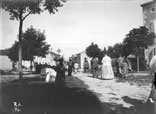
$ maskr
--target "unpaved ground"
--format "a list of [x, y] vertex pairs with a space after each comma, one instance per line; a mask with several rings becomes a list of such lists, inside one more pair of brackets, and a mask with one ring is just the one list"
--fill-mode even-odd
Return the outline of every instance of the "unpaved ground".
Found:
[[[73, 88], [71, 87], [76, 87], [85, 88], [95, 93], [95, 95], [99, 98], [101, 102], [115, 103], [116, 104], [123, 105], [124, 107], [128, 107], [132, 106], [132, 104], [125, 102], [123, 98], [124, 96], [134, 99], [141, 100], [143, 103], [146, 102], [148, 97], [150, 93], [151, 85], [151, 79], [148, 74], [149, 73], [144, 73], [136, 74], [138, 73], [130, 74], [129, 74], [128, 78], [116, 77], [115, 75], [115, 78], [111, 80], [102, 80], [99, 78], [93, 78], [91, 74], [89, 73], [78, 72], [77, 74], [73, 73], [73, 76], [69, 77], [69, 75], [66, 79], [66, 83], [68, 87]], [[10, 81], [16, 79], [18, 79], [18, 75], [4, 75], [6, 76], [1, 76], [0, 81], [2, 83]], [[35, 75], [30, 74], [32, 75], [24, 75], [24, 77], [33, 77], [37, 75], [33, 74]], [[138, 78], [138, 77], [142, 77], [143, 78]]]
[[[45, 111], [49, 110], [56, 111], [61, 110], [56, 108], [52, 105], [58, 103], [61, 108], [62, 104], [66, 103], [70, 105], [70, 108], [65, 105], [67, 109], [72, 109], [71, 107], [75, 107], [75, 112], [77, 112], [78, 113], [76, 109], [80, 109], [76, 107], [78, 106], [87, 111], [89, 111], [88, 114], [90, 113], [96, 114], [96, 110], [95, 110], [90, 111], [90, 110], [90, 106], [94, 107], [93, 102], [90, 101], [92, 101], [94, 97], [89, 93], [85, 91], [86, 88], [87, 89], [91, 91], [94, 95], [98, 97], [101, 102], [100, 103], [100, 107], [96, 104], [94, 105], [98, 107], [97, 109], [99, 110], [102, 109], [102, 113], [97, 113], [100, 114], [152, 114], [148, 112], [147, 105], [145, 105], [150, 92], [151, 86], [151, 77], [147, 74], [149, 73], [142, 73], [136, 74], [138, 73], [130, 74], [127, 78], [117, 77], [116, 77], [112, 80], [102, 80], [99, 78], [93, 78], [91, 74], [87, 73], [80, 72], [70, 77], [68, 75], [66, 78], [66, 84], [69, 88], [73, 88], [72, 92], [64, 90], [62, 91], [61, 96], [62, 102], [58, 102], [60, 98], [60, 93], [58, 94], [53, 94], [56, 92], [52, 85], [51, 84], [47, 84], [43, 81], [45, 77], [39, 75], [33, 74], [24, 75], [24, 77], [28, 77], [30, 77], [24, 81], [28, 83], [27, 84], [26, 89], [22, 90], [20, 90], [19, 86], [15, 83], [19, 81], [17, 80], [12, 82], [11, 80], [18, 78], [18, 75], [4, 75], [0, 77], [1, 81], [2, 85], [6, 85], [8, 87], [9, 91], [3, 91], [3, 95], [6, 100], [4, 100], [10, 102], [9, 98], [10, 99], [14, 99], [18, 100], [22, 102], [26, 111], [30, 106], [26, 105], [29, 104], [34, 100], [30, 100], [37, 97], [38, 99], [36, 104], [31, 106], [32, 107], [38, 105], [46, 108]], [[43, 102], [49, 103], [45, 107]], [[20, 94], [22, 100], [19, 99], [19, 92], [21, 95]], [[69, 114], [69, 110], [65, 110], [68, 114]], [[82, 112], [86, 114], [83, 110], [79, 111], [82, 113]], [[8, 95], [8, 99], [4, 96]], [[84, 108], [85, 106], [89, 108], [86, 109]], [[12, 83], [15, 86], [11, 86]], [[86, 95], [83, 98], [82, 95]], [[8, 90], [6, 89], [3, 87], [4, 90]], [[54, 103], [55, 99], [57, 101]], [[61, 92], [60, 90], [57, 92]], [[18, 95], [13, 95], [16, 94]], [[62, 97], [63, 94], [63, 99]], [[48, 109], [47, 106], [49, 107]]]
[[[126, 108], [133, 106], [133, 103], [131, 103], [125, 102], [124, 98], [126, 97], [131, 99], [135, 99], [140, 101], [143, 103], [145, 103], [146, 102], [150, 92], [151, 87], [150, 78], [150, 76], [148, 82], [145, 78], [141, 79], [139, 78], [140, 81], [137, 80], [139, 76], [140, 77], [146, 77], [146, 78], [150, 75], [143, 73], [137, 74], [129, 74], [128, 78], [116, 77], [112, 80], [102, 80], [98, 78], [92, 78], [92, 75], [88, 73], [84, 73], [80, 72], [76, 74], [73, 74], [73, 76], [69, 77], [66, 78], [67, 86], [70, 87], [77, 87], [86, 88], [95, 93], [95, 95], [99, 98], [101, 102], [110, 103], [110, 102], [116, 104], [121, 105], [124, 107], [128, 107]], [[132, 78], [133, 78], [133, 80], [129, 80]]]

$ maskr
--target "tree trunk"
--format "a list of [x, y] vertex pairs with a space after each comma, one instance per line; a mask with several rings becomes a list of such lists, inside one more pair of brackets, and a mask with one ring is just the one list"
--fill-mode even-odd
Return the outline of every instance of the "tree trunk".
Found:
[[19, 80], [22, 81], [23, 74], [22, 73], [22, 31], [23, 21], [24, 20], [20, 19], [19, 30], [19, 55], [18, 53], [19, 59], [18, 57], [19, 61], [18, 65], [19, 75]]
[[16, 70], [15, 63], [13, 60], [12, 65], [12, 69], [13, 71]]
[[139, 74], [139, 56], [137, 56], [137, 71]]
[[32, 73], [32, 67], [33, 69], [32, 63], [33, 61], [31, 59], [30, 64], [30, 70]]

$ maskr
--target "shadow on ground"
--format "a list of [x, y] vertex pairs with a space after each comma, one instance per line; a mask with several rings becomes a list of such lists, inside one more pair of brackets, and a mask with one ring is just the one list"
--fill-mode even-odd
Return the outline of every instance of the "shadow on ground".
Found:
[[134, 74], [130, 75], [129, 76], [125, 78], [120, 76], [116, 76], [115, 79], [116, 77], [116, 82], [120, 83], [123, 82], [127, 82], [131, 84], [132, 85], [137, 84], [138, 86], [147, 85], [151, 84], [151, 81], [152, 79], [150, 75], [132, 75]]
[[[102, 107], [103, 111], [103, 114], [152, 114], [151, 111], [153, 109], [153, 105], [152, 104], [148, 102], [149, 103], [145, 103], [143, 102], [145, 101], [131, 98], [129, 96], [125, 96], [121, 98], [124, 102], [133, 105], [128, 108], [123, 106], [122, 104], [118, 104], [114, 102], [101, 102], [103, 109]], [[134, 75], [130, 76], [126, 78], [119, 77], [115, 77], [116, 80], [114, 80], [118, 83], [122, 83], [127, 82], [131, 84], [131, 85], [136, 84], [139, 86], [149, 84], [151, 83], [151, 77], [147, 76], [148, 75], [144, 76], [132, 76]], [[93, 93], [96, 95], [100, 97], [102, 95], [99, 93]], [[118, 101], [119, 99], [114, 97], [115, 98], [111, 98], [115, 100], [116, 100], [117, 103], [117, 99]], [[108, 93], [112, 95], [117, 95], [113, 93], [112, 93]], [[93, 77], [89, 75], [88, 77], [94, 78]]]
[[142, 103], [143, 101], [137, 99], [133, 99], [127, 96], [123, 96], [125, 97], [122, 97], [123, 101], [132, 105], [133, 106], [131, 106], [127, 108], [128, 107], [123, 107], [123, 105], [121, 105], [114, 103], [102, 103], [104, 111], [102, 111], [106, 114], [151, 114], [150, 112], [152, 107], [150, 107], [152, 106], [146, 103]]
[[19, 102], [24, 106], [21, 106], [21, 110], [20, 114], [71, 114], [102, 114], [102, 110], [100, 102], [96, 96], [91, 92], [83, 88], [74, 87], [74, 88], [65, 87], [63, 88], [56, 88], [53, 83], [47, 84], [49, 83], [44, 83], [44, 78], [39, 77], [29, 78], [28, 77], [23, 79], [24, 85], [22, 86], [21, 87], [18, 80], [14, 80], [10, 82], [1, 85], [1, 99], [0, 110], [0, 114], [12, 114], [13, 104], [13, 102]]
[[78, 81], [81, 86], [86, 88], [71, 87], [73, 88], [66, 87], [62, 88], [56, 88], [53, 83], [49, 84], [44, 82], [45, 79], [42, 77], [28, 77], [23, 79], [24, 85], [22, 86], [21, 87], [18, 80], [14, 80], [10, 82], [1, 85], [1, 99], [0, 110], [0, 114], [12, 114], [13, 104], [13, 102], [19, 102], [23, 105], [21, 108], [22, 111], [17, 114], [149, 114], [146, 109], [147, 109], [147, 105], [136, 99], [133, 99], [127, 96], [121, 98], [126, 102], [132, 104], [132, 106], [128, 108], [124, 107], [123, 106], [123, 105], [116, 104], [112, 102], [108, 103], [104, 102], [100, 102], [96, 95], [100, 93], [93, 93], [86, 89], [84, 89], [90, 87], [83, 82], [83, 81], [76, 77], [72, 77], [71, 81]]

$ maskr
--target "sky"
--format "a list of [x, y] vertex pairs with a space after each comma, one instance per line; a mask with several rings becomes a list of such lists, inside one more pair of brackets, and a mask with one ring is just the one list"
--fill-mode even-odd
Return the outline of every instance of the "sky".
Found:
[[[71, 55], [79, 53], [83, 51], [93, 42], [98, 45], [102, 49], [108, 46], [112, 46], [117, 43], [121, 43], [130, 30], [134, 28], [138, 28], [143, 25], [142, 7], [140, 5], [148, 0], [69, 0], [63, 4], [65, 5], [57, 10], [59, 11], [51, 15], [47, 12], [44, 12], [39, 15], [29, 15], [25, 20], [23, 26], [23, 31], [25, 31], [32, 25], [33, 27], [42, 31], [45, 30], [46, 39], [47, 43], [51, 45], [52, 49], [55, 53], [58, 48], [62, 50], [61, 54], [62, 53], [66, 59]], [[9, 20], [9, 15], [7, 11], [1, 10], [0, 15], [1, 15], [0, 20], [1, 18], [0, 25], [0, 35], [1, 37], [0, 42], [0, 49], [10, 48], [17, 39], [17, 36], [19, 28], [19, 21], [13, 20], [15, 21]]]

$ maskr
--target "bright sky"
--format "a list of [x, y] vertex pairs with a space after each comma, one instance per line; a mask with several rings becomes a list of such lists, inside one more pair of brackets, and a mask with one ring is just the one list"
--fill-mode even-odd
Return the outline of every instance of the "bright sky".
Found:
[[[143, 25], [142, 13], [142, 9], [140, 4], [148, 0], [71, 0], [66, 2], [63, 7], [59, 8], [59, 10], [55, 15], [45, 12], [40, 15], [32, 15], [28, 16], [24, 22], [23, 31], [32, 25], [35, 29], [45, 30], [46, 39], [47, 43], [51, 45], [53, 50], [55, 53], [58, 48], [61, 49], [64, 56], [67, 57], [72, 55], [83, 51], [93, 42], [97, 44], [102, 49], [108, 46], [112, 46], [116, 43], [121, 43], [128, 32], [134, 28], [138, 28]], [[0, 49], [10, 48], [14, 42], [17, 38], [18, 31], [19, 27], [19, 22], [15, 20], [16, 21], [9, 20], [9, 16], [7, 12], [1, 10], [1, 25], [0, 29], [1, 33], [0, 32], [1, 38]]]

